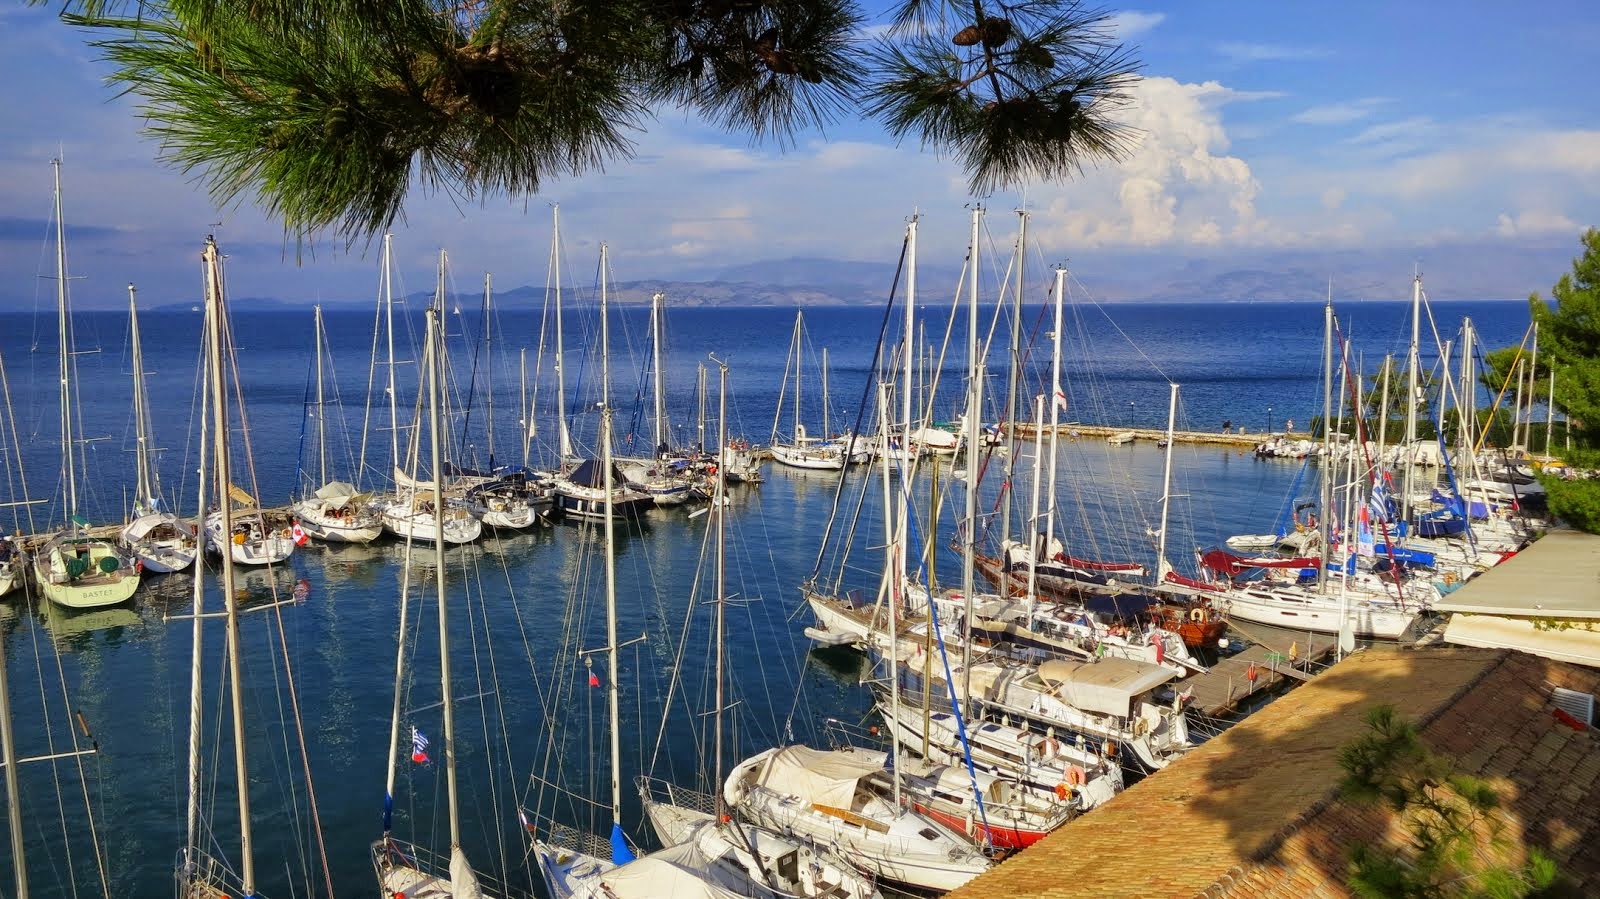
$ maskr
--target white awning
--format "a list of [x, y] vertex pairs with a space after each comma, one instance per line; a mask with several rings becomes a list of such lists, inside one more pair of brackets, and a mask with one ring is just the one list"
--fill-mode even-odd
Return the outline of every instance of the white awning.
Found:
[[843, 750], [823, 751], [797, 745], [783, 748], [773, 753], [765, 762], [758, 783], [783, 795], [795, 795], [808, 803], [847, 809], [852, 806], [855, 790], [860, 779], [883, 769], [882, 754]]
[[689, 843], [664, 849], [615, 868], [600, 877], [608, 895], [624, 899], [736, 899], [740, 894], [711, 882], [704, 872], [709, 872], [710, 863], [693, 843]]
[[1038, 670], [1039, 679], [1064, 701], [1082, 710], [1121, 716], [1129, 716], [1134, 700], [1141, 695], [1175, 678], [1178, 673], [1165, 667], [1128, 659], [1105, 657], [1092, 662], [1079, 662], [1052, 660], [1042, 663]]

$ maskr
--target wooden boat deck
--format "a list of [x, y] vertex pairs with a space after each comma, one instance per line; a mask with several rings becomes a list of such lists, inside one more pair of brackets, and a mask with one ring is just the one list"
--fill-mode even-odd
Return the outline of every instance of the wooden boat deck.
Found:
[[[1301, 635], [1292, 644], [1276, 648], [1257, 642], [1243, 651], [1223, 659], [1204, 673], [1188, 678], [1179, 685], [1180, 689], [1191, 689], [1194, 693], [1189, 707], [1209, 717], [1222, 717], [1236, 711], [1241, 703], [1254, 696], [1271, 692], [1289, 681], [1305, 681], [1311, 678], [1314, 669], [1331, 656], [1336, 638], [1326, 635]], [[1254, 682], [1247, 676], [1252, 663], [1257, 670]]]

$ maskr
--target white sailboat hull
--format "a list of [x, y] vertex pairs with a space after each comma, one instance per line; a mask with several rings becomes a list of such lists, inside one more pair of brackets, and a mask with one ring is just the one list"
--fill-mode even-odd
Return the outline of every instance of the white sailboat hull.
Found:
[[842, 471], [846, 465], [843, 455], [836, 450], [802, 446], [795, 446], [774, 443], [770, 448], [773, 460], [780, 464], [794, 468], [814, 470]]
[[302, 528], [309, 537], [322, 542], [363, 544], [371, 542], [381, 536], [383, 530], [381, 518], [364, 510], [353, 514], [343, 514], [329, 509], [319, 500], [310, 500], [296, 505], [293, 511]]
[[296, 546], [290, 531], [267, 529], [259, 516], [240, 515], [233, 519], [235, 533], [230, 537], [222, 534], [222, 516], [213, 512], [206, 520], [205, 528], [209, 547], [216, 553], [228, 552], [236, 564], [251, 566], [262, 566], [280, 563], [288, 559]]
[[1219, 603], [1232, 618], [1293, 630], [1332, 634], [1340, 633], [1342, 622], [1348, 621], [1355, 636], [1397, 640], [1417, 619], [1417, 612], [1378, 605], [1359, 599], [1348, 599], [1348, 609], [1341, 611], [1337, 597], [1297, 596], [1286, 593], [1236, 589], [1225, 594]]
[[[34, 555], [35, 577], [48, 600], [68, 608], [91, 608], [118, 604], [131, 599], [138, 587], [140, 580], [132, 559], [119, 547], [106, 541], [86, 538], [74, 538], [69, 534], [61, 534], [51, 540]], [[80, 561], [83, 569], [74, 573]]]
[[121, 542], [136, 558], [144, 570], [154, 573], [169, 573], [187, 569], [193, 564], [198, 554], [198, 541], [194, 528], [170, 513], [153, 513], [136, 519], [123, 528], [120, 537]]

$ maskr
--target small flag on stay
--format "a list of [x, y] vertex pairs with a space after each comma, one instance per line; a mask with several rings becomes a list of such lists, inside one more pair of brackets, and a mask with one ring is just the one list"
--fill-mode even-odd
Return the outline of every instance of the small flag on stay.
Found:
[[413, 752], [411, 757], [413, 762], [417, 764], [426, 764], [430, 761], [425, 751], [430, 742], [417, 728], [413, 727]]
[[590, 671], [588, 675], [588, 684], [592, 687], [597, 687], [601, 686], [601, 682], [597, 674], [592, 671]]

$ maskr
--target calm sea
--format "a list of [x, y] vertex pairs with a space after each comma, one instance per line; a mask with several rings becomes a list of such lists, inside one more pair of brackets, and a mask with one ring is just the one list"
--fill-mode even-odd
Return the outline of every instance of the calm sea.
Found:
[[[73, 748], [67, 710], [83, 716], [100, 751], [82, 762], [33, 762], [20, 767], [27, 860], [35, 896], [93, 894], [102, 868], [114, 896], [166, 895], [184, 833], [191, 635], [189, 574], [150, 580], [129, 606], [74, 614], [12, 594], [1, 606], [18, 754], [45, 755]], [[604, 678], [604, 619], [596, 534], [569, 524], [485, 540], [448, 553], [463, 841], [479, 869], [528, 884], [516, 811], [522, 804], [602, 832], [608, 824], [604, 691], [588, 687], [587, 658]], [[258, 890], [275, 898], [309, 894], [322, 880], [287, 680], [292, 672], [331, 879], [339, 895], [375, 895], [367, 846], [380, 835], [403, 569], [398, 545], [298, 551], [285, 571], [245, 578], [246, 604], [260, 608], [302, 584], [305, 602], [247, 613], [241, 630]], [[831, 508], [861, 509], [858, 528], [836, 527], [828, 540], [853, 546], [843, 567], [833, 551], [819, 568], [824, 580], [872, 591], [882, 540], [877, 483], [769, 469], [766, 484], [737, 490], [730, 515], [727, 646], [731, 756], [786, 737], [821, 742], [825, 719], [860, 722], [869, 706], [854, 658], [837, 652], [807, 653], [797, 586], [816, 571]], [[1215, 430], [1224, 419], [1252, 431], [1308, 424], [1320, 396], [1322, 309], [1316, 304], [1073, 305], [1062, 334], [1070, 421], [1163, 426], [1170, 380], [1182, 385], [1179, 428]], [[708, 517], [660, 510], [619, 537], [618, 592], [621, 671], [625, 826], [646, 838], [630, 779], [644, 772], [692, 786], [705, 776], [712, 671], [705, 545]], [[716, 357], [730, 364], [730, 433], [766, 443], [783, 392], [782, 431], [792, 422], [794, 309], [668, 308], [664, 367], [676, 443], [695, 442], [697, 365], [711, 363], [708, 436], [715, 440]], [[532, 461], [547, 460], [555, 395], [550, 354], [539, 355], [542, 309], [499, 309], [486, 349], [473, 300], [450, 318], [455, 458], [472, 465], [522, 461], [520, 384], [538, 388]], [[312, 311], [239, 311], [233, 316], [250, 454], [237, 453], [235, 481], [271, 504], [287, 502], [304, 467], [315, 468]], [[1056, 514], [1080, 555], [1151, 560], [1163, 455], [1153, 446], [1080, 441], [1063, 449]], [[22, 456], [6, 455], [2, 501], [45, 500], [1, 510], [14, 529], [42, 529], [62, 519], [54, 316], [0, 314], [0, 340]], [[79, 431], [85, 438], [82, 508], [96, 523], [118, 520], [132, 484], [132, 428], [126, 315], [88, 312], [75, 320]], [[1179, 446], [1175, 458], [1172, 554], [1177, 556], [1233, 533], [1266, 529], [1296, 488], [1298, 464], [1258, 461], [1235, 450]], [[371, 368], [375, 313], [340, 309], [325, 316], [331, 356], [324, 395], [334, 475], [371, 481], [389, 468], [391, 429], [383, 387], [388, 367]], [[406, 654], [405, 723], [432, 738], [431, 765], [401, 761], [396, 791], [396, 832], [442, 851], [447, 844], [432, 566], [415, 566]], [[163, 489], [180, 510], [193, 510], [200, 313], [151, 312], [140, 319]], [[850, 428], [864, 403], [883, 309], [807, 309], [799, 370], [804, 424], [820, 432], [825, 378], [832, 431]], [[211, 620], [204, 631], [204, 838], [213, 853], [238, 863], [239, 846], [221, 628]], [[649, 447], [648, 313], [631, 307], [612, 318], [611, 392], [623, 453]], [[918, 338], [919, 384], [942, 420], [954, 419], [964, 387], [965, 313], [945, 349], [947, 310], [926, 308]], [[568, 406], [581, 441], [593, 439], [599, 395], [598, 319], [591, 307], [571, 310], [566, 320]], [[1363, 303], [1340, 308], [1342, 327], [1369, 372], [1386, 353], [1405, 353], [1407, 304]], [[1521, 303], [1433, 303], [1433, 317], [1446, 340], [1468, 314], [1490, 346], [1516, 342], [1528, 322]], [[398, 315], [396, 401], [402, 426], [413, 418], [421, 314]], [[938, 578], [960, 580], [950, 541], [963, 495], [946, 468], [939, 473]], [[1050, 355], [1045, 309], [1024, 312], [1032, 396]], [[1004, 390], [1005, 322], [997, 325], [988, 390]], [[1026, 498], [1032, 449], [1018, 459], [1017, 491]], [[926, 527], [930, 481], [912, 485]], [[997, 478], [986, 478], [980, 505], [990, 514]], [[888, 344], [899, 339], [899, 312], [887, 324]], [[668, 702], [679, 652], [686, 659]], [[104, 857], [88, 839], [92, 819]]]

